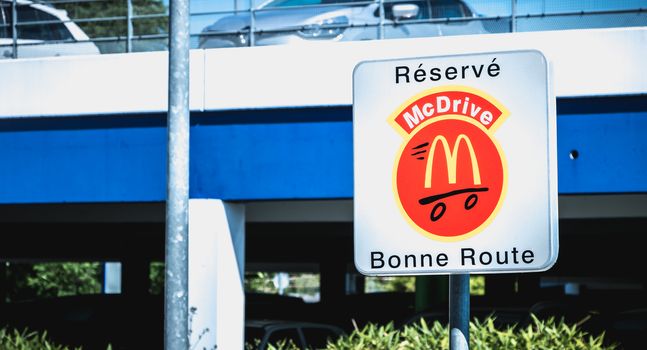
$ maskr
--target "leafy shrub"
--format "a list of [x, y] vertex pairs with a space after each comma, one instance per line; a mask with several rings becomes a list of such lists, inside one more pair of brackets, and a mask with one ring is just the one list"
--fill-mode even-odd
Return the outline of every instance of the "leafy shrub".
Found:
[[614, 344], [606, 345], [604, 339], [604, 334], [593, 336], [580, 329], [578, 325], [569, 325], [562, 321], [557, 322], [552, 318], [545, 321], [540, 320], [533, 316], [533, 323], [524, 328], [517, 329], [512, 327], [501, 330], [496, 329], [491, 318], [480, 323], [476, 322], [470, 324], [470, 338], [471, 348], [476, 350], [485, 349], [534, 349], [597, 350], [612, 350], [618, 346]]
[[86, 294], [96, 294], [101, 292], [101, 266], [99, 262], [47, 262], [43, 263], [4, 263], [7, 290], [5, 294], [5, 302], [9, 302], [50, 297], [56, 297]]
[[27, 285], [31, 288], [35, 289], [38, 296], [53, 297], [87, 294], [96, 294], [101, 292], [101, 286], [100, 277], [101, 265], [97, 262], [54, 262], [52, 263], [38, 263], [33, 266], [34, 274], [27, 276]]
[[[5, 350], [72, 350], [73, 348], [55, 344], [48, 340], [46, 332], [42, 333], [24, 331], [10, 330], [4, 328], [0, 330], [0, 349]], [[80, 350], [80, 348], [75, 348], [73, 349]]]
[[[533, 316], [533, 323], [523, 328], [514, 326], [501, 329], [496, 328], [493, 317], [482, 321], [476, 320], [470, 323], [470, 349], [477, 350], [495, 349], [499, 350], [538, 349], [590, 350], [612, 350], [618, 347], [613, 344], [609, 345], [605, 343], [603, 334], [597, 336], [591, 335], [581, 329], [576, 325], [569, 325], [561, 321], [557, 322], [553, 319], [542, 321]], [[351, 333], [327, 344], [326, 350], [385, 350], [449, 349], [448, 328], [437, 321], [430, 325], [422, 319], [418, 323], [404, 327], [402, 330], [395, 329], [392, 323], [385, 325], [368, 324], [363, 329], [357, 329]], [[268, 348], [274, 350], [294, 350], [299, 348], [285, 343], [280, 343]]]
[[156, 261], [157, 262], [151, 262], [149, 266], [149, 293], [153, 295], [163, 295], [164, 291], [164, 280], [165, 266], [164, 262], [160, 262]]

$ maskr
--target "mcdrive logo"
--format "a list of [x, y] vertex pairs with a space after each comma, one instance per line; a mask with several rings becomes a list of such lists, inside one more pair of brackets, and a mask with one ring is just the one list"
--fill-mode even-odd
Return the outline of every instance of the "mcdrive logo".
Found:
[[404, 217], [418, 231], [431, 238], [444, 241], [456, 241], [465, 239], [478, 233], [493, 220], [504, 199], [507, 182], [507, 174], [505, 158], [501, 148], [494, 136], [496, 129], [510, 113], [494, 99], [479, 90], [461, 86], [445, 86], [423, 92], [402, 105], [388, 118], [393, 127], [405, 138], [395, 162], [393, 178], [394, 191]]

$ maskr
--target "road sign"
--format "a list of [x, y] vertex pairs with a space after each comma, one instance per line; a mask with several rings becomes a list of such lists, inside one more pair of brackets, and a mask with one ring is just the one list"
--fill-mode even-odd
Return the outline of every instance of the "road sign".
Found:
[[539, 51], [517, 51], [362, 62], [356, 66], [353, 76], [354, 180], [355, 264], [360, 272], [370, 275], [432, 274], [541, 271], [550, 268], [556, 260], [558, 251], [556, 141], [555, 99], [552, 92], [548, 63]]

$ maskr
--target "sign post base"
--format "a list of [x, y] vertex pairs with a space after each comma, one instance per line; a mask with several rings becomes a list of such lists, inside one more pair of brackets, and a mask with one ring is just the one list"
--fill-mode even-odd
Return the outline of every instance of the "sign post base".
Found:
[[469, 274], [451, 274], [449, 277], [449, 312], [450, 346], [450, 350], [469, 350], [469, 326], [470, 304], [470, 279]]

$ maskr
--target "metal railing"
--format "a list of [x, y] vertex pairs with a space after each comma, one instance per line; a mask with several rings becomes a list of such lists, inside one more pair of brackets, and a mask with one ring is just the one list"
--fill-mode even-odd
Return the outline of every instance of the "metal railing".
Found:
[[[239, 28], [211, 31], [193, 32], [190, 37], [196, 42], [205, 41], [211, 38], [239, 36], [243, 39], [231, 45], [238, 46], [257, 46], [260, 38], [276, 35], [302, 32], [312, 28], [312, 23], [303, 24], [287, 23], [279, 27], [265, 27], [258, 24], [258, 16], [266, 16], [270, 12], [309, 11], [324, 11], [341, 6], [375, 6], [375, 17], [372, 21], [340, 23], [319, 24], [315, 27], [321, 30], [337, 29], [342, 31], [359, 28], [376, 29], [373, 39], [385, 39], [387, 29], [396, 28], [403, 25], [439, 24], [452, 24], [476, 22], [490, 23], [494, 33], [519, 31], [520, 25], [540, 21], [546, 22], [551, 19], [578, 18], [592, 18], [604, 16], [621, 16], [634, 15], [641, 16], [636, 20], [639, 25], [647, 25], [647, 11], [643, 8], [608, 10], [568, 11], [545, 13], [531, 13], [519, 14], [518, 0], [501, 0], [499, 4], [507, 3], [510, 12], [494, 16], [477, 16], [468, 12], [462, 16], [440, 17], [428, 16], [399, 20], [387, 17], [388, 7], [398, 3], [408, 3], [423, 4], [422, 0], [370, 0], [339, 4], [339, 3], [282, 7], [258, 7], [250, 0], [248, 9], [238, 9], [238, 2], [233, 0], [235, 7], [230, 11], [210, 11], [190, 13], [195, 18], [202, 16], [219, 17], [245, 14], [249, 25]], [[20, 21], [19, 7], [44, 4], [48, 6], [97, 2], [102, 0], [59, 0], [24, 2], [16, 0], [0, 0], [0, 38], [11, 39], [10, 43], [0, 41], [0, 49], [11, 47], [11, 58], [18, 58], [20, 47], [48, 44], [58, 44], [90, 42], [102, 46], [113, 44], [124, 45], [123, 49], [99, 50], [103, 52], [129, 52], [150, 50], [136, 48], [134, 43], [152, 40], [164, 40], [161, 49], [167, 49], [168, 30], [157, 33], [136, 33], [136, 23], [140, 21], [167, 18], [169, 13], [135, 14], [133, 0], [122, 0], [121, 6], [125, 5], [125, 14], [116, 16]], [[88, 39], [36, 40], [25, 43], [20, 36], [21, 32], [29, 27], [73, 23], [83, 26], [92, 23], [99, 23], [120, 22], [125, 26], [124, 32], [116, 35], [107, 35], [95, 36]], [[619, 19], [617, 26], [624, 26]], [[521, 31], [530, 31], [527, 27]]]

